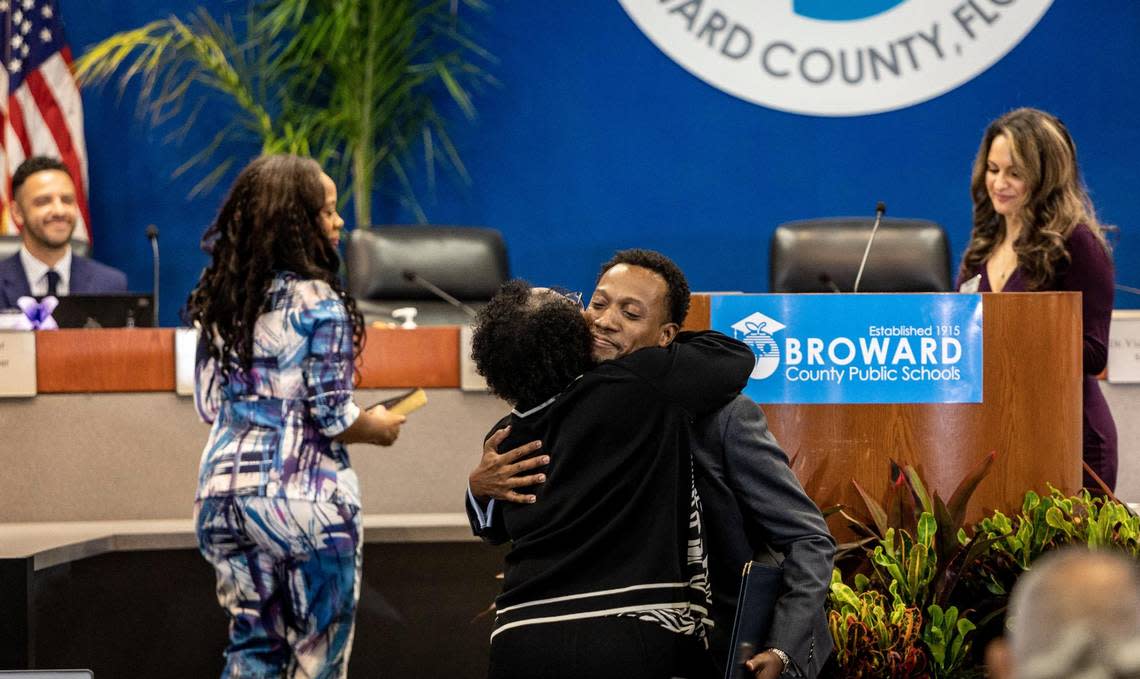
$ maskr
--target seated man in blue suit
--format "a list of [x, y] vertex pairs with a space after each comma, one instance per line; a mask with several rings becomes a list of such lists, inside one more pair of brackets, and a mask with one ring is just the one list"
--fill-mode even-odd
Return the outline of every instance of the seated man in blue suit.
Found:
[[74, 183], [69, 171], [59, 160], [34, 155], [21, 164], [13, 176], [11, 214], [13, 221], [21, 230], [23, 245], [17, 254], [0, 262], [0, 309], [16, 307], [20, 296], [114, 293], [127, 292], [126, 276], [122, 271], [72, 253], [70, 243], [79, 215]]
[[[824, 610], [836, 545], [820, 512], [790, 469], [787, 457], [767, 427], [767, 419], [757, 404], [742, 394], [726, 406], [695, 421], [692, 453], [696, 487], [703, 506], [715, 627], [710, 632], [711, 651], [721, 670], [727, 659], [743, 563], [774, 551], [782, 555], [784, 589], [777, 602], [769, 638], [748, 662], [748, 675], [761, 679], [788, 677], [815, 679], [833, 649]], [[619, 251], [603, 268], [584, 316], [591, 325], [593, 357], [597, 362], [614, 359], [646, 347], [668, 345], [684, 321], [691, 297], [686, 279], [674, 262], [657, 252], [636, 249]], [[540, 469], [549, 459], [543, 454], [532, 455], [542, 444], [536, 441], [500, 454], [497, 449], [506, 436], [502, 429], [487, 439], [480, 464], [469, 474], [468, 514], [476, 534], [483, 534], [479, 516], [485, 516], [493, 501], [536, 502], [531, 486], [546, 481]]]

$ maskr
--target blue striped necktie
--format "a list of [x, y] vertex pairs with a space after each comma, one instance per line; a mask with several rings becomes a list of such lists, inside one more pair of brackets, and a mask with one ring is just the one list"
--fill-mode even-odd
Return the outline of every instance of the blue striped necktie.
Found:
[[46, 275], [48, 286], [47, 295], [52, 296], [57, 296], [59, 283], [61, 279], [60, 274], [54, 270], [49, 270]]

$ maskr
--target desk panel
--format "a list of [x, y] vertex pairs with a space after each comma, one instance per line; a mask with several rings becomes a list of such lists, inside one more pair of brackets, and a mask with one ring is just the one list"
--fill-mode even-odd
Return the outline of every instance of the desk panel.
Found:
[[[65, 329], [36, 332], [38, 390], [40, 394], [64, 393], [173, 391], [175, 387], [174, 344], [174, 328], [134, 328], [130, 329]], [[459, 326], [419, 327], [413, 330], [368, 328], [363, 352], [358, 367], [363, 388], [413, 387], [436, 388], [455, 388], [460, 386]]]
[[64, 329], [36, 332], [37, 390], [41, 393], [68, 393], [134, 391], [173, 391], [175, 383], [173, 354], [174, 342], [172, 329], [127, 328], [121, 329]]
[[[0, 430], [6, 432], [0, 455], [0, 522], [184, 519], [191, 515], [200, 457], [210, 429], [198, 420], [191, 398], [167, 393], [46, 394], [32, 399], [0, 400]], [[501, 401], [484, 393], [463, 393], [456, 389], [428, 389], [429, 404], [410, 416], [397, 443], [388, 449], [358, 443], [349, 447], [353, 466], [360, 477], [365, 514], [453, 513], [462, 511], [468, 472], [477, 462], [485, 432], [510, 409]], [[369, 403], [399, 392], [392, 390], [359, 390], [356, 397], [359, 403]]]

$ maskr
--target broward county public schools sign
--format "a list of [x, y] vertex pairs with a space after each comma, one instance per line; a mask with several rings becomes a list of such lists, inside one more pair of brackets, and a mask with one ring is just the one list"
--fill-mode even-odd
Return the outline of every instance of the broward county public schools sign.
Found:
[[759, 403], [982, 403], [983, 377], [982, 301], [978, 294], [773, 294], [769, 295], [713, 295], [710, 301], [710, 327], [745, 342], [752, 350], [757, 360], [744, 393]]
[[626, 12], [655, 45], [686, 70], [715, 87], [747, 101], [780, 110], [813, 115], [852, 116], [904, 108], [943, 94], [981, 74], [1019, 43], [1049, 8], [1053, 0], [619, 0]]

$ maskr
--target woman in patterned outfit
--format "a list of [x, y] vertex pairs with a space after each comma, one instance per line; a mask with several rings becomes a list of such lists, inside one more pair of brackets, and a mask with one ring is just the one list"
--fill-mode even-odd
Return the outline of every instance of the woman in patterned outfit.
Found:
[[196, 403], [202, 419], [213, 425], [201, 461], [194, 516], [201, 553], [216, 568], [218, 600], [231, 619], [224, 677], [345, 677], [360, 579], [362, 533], [358, 484], [344, 444], [356, 442], [392, 445], [404, 419], [381, 408], [362, 410], [353, 402], [354, 357], [361, 348], [364, 324], [354, 302], [337, 281], [339, 229], [344, 225], [336, 210], [336, 186], [313, 160], [281, 155], [257, 158], [241, 172], [203, 242], [212, 259], [188, 301], [189, 316], [201, 332], [196, 370]]

